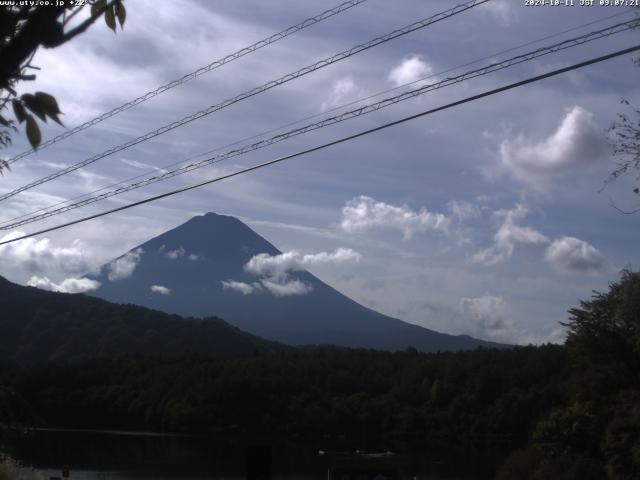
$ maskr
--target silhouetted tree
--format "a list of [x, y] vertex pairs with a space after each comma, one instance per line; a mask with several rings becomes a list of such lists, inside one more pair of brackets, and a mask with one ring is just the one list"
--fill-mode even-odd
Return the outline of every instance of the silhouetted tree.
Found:
[[[116, 32], [116, 21], [123, 27], [126, 17], [126, 11], [122, 0], [95, 0], [81, 1], [67, 0], [60, 2], [15, 2], [11, 5], [3, 4], [0, 8], [0, 146], [7, 146], [11, 141], [11, 132], [16, 130], [16, 123], [24, 123], [27, 137], [32, 147], [37, 148], [41, 140], [41, 133], [35, 117], [45, 122], [49, 118], [61, 124], [58, 116], [61, 112], [54, 97], [44, 92], [28, 93], [18, 96], [15, 88], [18, 82], [35, 80], [34, 70], [39, 69], [31, 63], [38, 47], [53, 48], [63, 45], [88, 29], [98, 18], [103, 17], [108, 27]], [[85, 20], [78, 22], [73, 19], [84, 10], [90, 8], [90, 14]], [[15, 119], [10, 119], [6, 112], [11, 104]]]

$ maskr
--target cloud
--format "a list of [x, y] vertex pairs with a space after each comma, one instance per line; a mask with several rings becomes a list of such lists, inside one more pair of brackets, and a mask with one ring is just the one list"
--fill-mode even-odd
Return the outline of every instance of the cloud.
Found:
[[132, 275], [144, 252], [140, 247], [138, 249], [131, 251], [119, 258], [111, 262], [108, 266], [108, 279], [111, 281], [115, 281], [127, 278]]
[[[90, 268], [90, 259], [85, 246], [80, 240], [74, 240], [70, 247], [54, 247], [48, 238], [37, 240], [31, 237], [18, 241], [0, 246], [0, 263], [7, 267], [12, 266], [31, 273], [38, 273], [54, 269], [69, 274], [86, 273]], [[1, 237], [0, 242], [24, 236], [23, 232], [16, 231]]]
[[165, 174], [166, 170], [158, 167], [151, 164], [129, 159], [121, 158], [120, 157], [120, 161], [125, 164], [133, 167], [137, 169], [148, 171], [157, 171]]
[[589, 274], [602, 273], [609, 270], [609, 264], [605, 257], [594, 247], [588, 243], [575, 237], [563, 237], [552, 242], [547, 249], [545, 253], [545, 260], [551, 264], [557, 271], [567, 274]]
[[512, 341], [514, 334], [514, 324], [508, 313], [507, 303], [503, 297], [491, 295], [484, 295], [484, 296], [473, 298], [462, 298], [459, 303], [459, 306], [466, 319], [470, 322], [471, 334], [477, 336], [500, 341]]
[[336, 264], [354, 261], [356, 262], [361, 260], [361, 255], [353, 250], [348, 248], [337, 248], [333, 253], [323, 252], [312, 254], [303, 254], [295, 250], [272, 256], [265, 253], [258, 254], [251, 258], [244, 267], [244, 270], [257, 276], [263, 276], [276, 277], [290, 271], [300, 271], [317, 264]]
[[594, 123], [592, 113], [578, 106], [574, 106], [565, 116], [554, 133], [547, 138], [537, 141], [531, 138], [521, 135], [512, 140], [504, 140], [500, 146], [500, 158], [503, 165], [518, 179], [538, 188], [543, 188], [545, 184], [553, 178], [568, 172], [576, 174], [607, 157], [607, 146], [606, 139], [603, 133]]
[[424, 61], [422, 57], [417, 55], [412, 55], [402, 60], [401, 63], [392, 69], [388, 76], [388, 80], [396, 86], [399, 86], [419, 80], [433, 73], [431, 65]]
[[167, 296], [171, 294], [171, 290], [168, 288], [164, 286], [158, 285], [153, 285], [149, 288], [152, 293], [156, 293], [165, 296]]
[[545, 261], [552, 265], [557, 271], [568, 274], [591, 273], [602, 273], [610, 270], [610, 264], [602, 254], [594, 247], [588, 243], [577, 238], [565, 236], [552, 241], [547, 237], [533, 228], [520, 226], [516, 223], [527, 216], [528, 210], [523, 204], [518, 204], [515, 208], [508, 210], [500, 210], [493, 212], [495, 216], [502, 219], [502, 223], [494, 236], [494, 245], [473, 255], [472, 260], [476, 263], [487, 265], [493, 265], [510, 259], [516, 246], [547, 247], [544, 254]]
[[97, 281], [85, 278], [68, 278], [57, 284], [45, 277], [32, 276], [26, 285], [45, 290], [64, 293], [82, 293], [98, 289], [101, 284]]
[[173, 260], [180, 258], [181, 258], [186, 254], [186, 250], [182, 247], [178, 248], [179, 249], [169, 251], [165, 253], [165, 256], [170, 259]]
[[313, 290], [312, 286], [305, 283], [297, 279], [289, 280], [282, 282], [279, 280], [273, 280], [263, 279], [261, 282], [262, 286], [275, 296], [280, 297], [295, 295], [305, 295]]
[[293, 295], [303, 295], [312, 291], [312, 286], [292, 277], [290, 272], [302, 271], [309, 267], [321, 264], [341, 264], [347, 262], [357, 262], [361, 260], [361, 255], [353, 250], [346, 248], [339, 248], [332, 252], [321, 252], [313, 254], [304, 254], [295, 250], [276, 255], [271, 255], [264, 253], [253, 256], [244, 266], [245, 271], [259, 278], [257, 282], [250, 284], [232, 280], [222, 281], [224, 290], [234, 290], [247, 295], [263, 290], [263, 289], [276, 296], [281, 297]]
[[365, 196], [360, 196], [347, 202], [342, 210], [341, 228], [345, 231], [350, 233], [374, 229], [394, 229], [402, 232], [404, 239], [410, 239], [416, 232], [437, 231], [447, 232], [450, 221], [444, 214], [430, 212], [423, 208], [417, 212], [412, 210], [406, 205], [396, 206], [376, 201], [372, 198]]
[[174, 260], [185, 257], [191, 261], [196, 261], [200, 260], [200, 256], [194, 253], [188, 254], [186, 250], [181, 246], [177, 249], [166, 251], [166, 246], [162, 245], [158, 250], [159, 254], [164, 252], [164, 256], [170, 259], [170, 260]]
[[548, 238], [533, 228], [520, 226], [516, 223], [522, 219], [528, 214], [528, 209], [523, 204], [519, 204], [511, 210], [499, 210], [493, 214], [498, 218], [502, 218], [502, 222], [494, 237], [494, 245], [473, 255], [472, 259], [474, 263], [479, 263], [485, 265], [492, 265], [503, 262], [511, 258], [517, 245], [535, 247], [547, 245], [550, 242]]
[[322, 111], [337, 107], [356, 99], [359, 95], [360, 91], [353, 79], [350, 77], [345, 77], [335, 81], [332, 86], [329, 98], [322, 103]]
[[463, 200], [452, 200], [447, 203], [447, 207], [452, 217], [456, 218], [460, 221], [464, 221], [468, 219], [474, 219], [480, 217], [482, 212], [480, 208], [473, 204], [467, 201]]
[[495, 0], [490, 2], [483, 4], [480, 8], [488, 12], [499, 20], [502, 24], [506, 26], [510, 25], [515, 17], [516, 13], [514, 6], [514, 2], [511, 0]]
[[233, 290], [241, 293], [245, 295], [251, 294], [251, 293], [262, 288], [260, 284], [258, 283], [249, 284], [244, 282], [240, 282], [231, 280], [222, 281], [224, 291], [225, 290]]

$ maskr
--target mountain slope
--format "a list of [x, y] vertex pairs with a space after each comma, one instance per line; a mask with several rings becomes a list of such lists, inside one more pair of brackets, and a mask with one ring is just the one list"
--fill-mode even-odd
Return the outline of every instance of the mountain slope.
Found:
[[250, 354], [256, 351], [275, 351], [287, 348], [259, 338], [242, 331], [217, 318], [196, 319], [180, 317], [134, 305], [115, 305], [100, 299], [85, 296], [48, 292], [31, 287], [18, 286], [0, 276], [0, 361], [34, 362], [58, 360], [80, 360], [86, 358], [136, 353], [158, 356], [166, 356], [187, 353], [200, 353], [212, 355]]
[[[306, 295], [275, 296], [264, 290], [248, 295], [223, 287], [223, 282], [231, 279], [251, 285], [257, 279], [242, 268], [255, 255], [261, 253], [276, 255], [280, 253], [275, 247], [236, 218], [210, 213], [193, 218], [180, 226], [146, 242], [119, 259], [103, 267], [100, 274], [91, 278], [101, 282], [101, 287], [92, 294], [113, 302], [139, 304], [163, 311], [192, 316], [217, 315], [242, 329], [263, 337], [291, 344], [327, 344], [395, 350], [413, 346], [424, 351], [471, 349], [480, 346], [501, 346], [463, 335], [455, 336], [439, 333], [386, 316], [360, 305], [324, 283], [306, 271], [291, 274], [291, 279], [297, 279], [312, 288]], [[130, 260], [138, 260], [131, 275], [125, 278], [119, 278], [119, 268]]]

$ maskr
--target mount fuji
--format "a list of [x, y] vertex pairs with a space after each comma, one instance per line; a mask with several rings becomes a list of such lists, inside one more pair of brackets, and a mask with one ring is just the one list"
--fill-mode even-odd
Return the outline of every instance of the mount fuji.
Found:
[[508, 346], [481, 340], [465, 335], [447, 335], [390, 317], [365, 307], [345, 296], [304, 269], [286, 273], [287, 285], [298, 288], [298, 294], [289, 294], [273, 289], [279, 286], [256, 282], [255, 275], [245, 267], [257, 255], [267, 258], [282, 254], [277, 248], [236, 218], [212, 213], [197, 217], [142, 244], [102, 267], [99, 274], [88, 277], [99, 282], [101, 286], [90, 294], [115, 303], [134, 304], [184, 316], [204, 317], [217, 316], [241, 329], [264, 338], [294, 345], [321, 344], [389, 350], [401, 350], [411, 347], [427, 352], [473, 349], [479, 346], [502, 348]]

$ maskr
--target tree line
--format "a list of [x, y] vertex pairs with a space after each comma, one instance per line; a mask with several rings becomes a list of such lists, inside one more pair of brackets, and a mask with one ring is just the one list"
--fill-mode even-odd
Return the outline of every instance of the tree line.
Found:
[[463, 445], [475, 448], [501, 447], [507, 453], [497, 479], [627, 479], [640, 477], [640, 273], [624, 272], [619, 282], [569, 311], [567, 344], [520, 347], [509, 350], [479, 349], [471, 351], [425, 354], [410, 348], [402, 353], [330, 347], [312, 347], [275, 351], [260, 351], [225, 357], [191, 354], [169, 357], [134, 355], [60, 363], [23, 364], [9, 363], [0, 366], [0, 419], [1, 423], [59, 427], [151, 430], [212, 435], [280, 435], [291, 437], [347, 436], [353, 438], [394, 438], [427, 442], [435, 448], [458, 448]]

